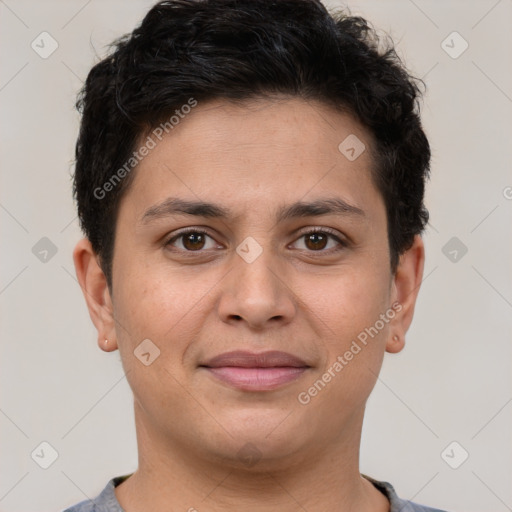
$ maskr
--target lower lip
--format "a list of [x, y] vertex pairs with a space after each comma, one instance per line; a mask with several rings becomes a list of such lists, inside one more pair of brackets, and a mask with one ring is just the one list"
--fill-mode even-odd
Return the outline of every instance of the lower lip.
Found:
[[225, 367], [209, 368], [205, 368], [214, 376], [218, 379], [238, 389], [248, 391], [266, 391], [275, 389], [283, 385], [298, 379], [307, 369], [306, 367], [280, 367], [258, 368], [232, 367]]

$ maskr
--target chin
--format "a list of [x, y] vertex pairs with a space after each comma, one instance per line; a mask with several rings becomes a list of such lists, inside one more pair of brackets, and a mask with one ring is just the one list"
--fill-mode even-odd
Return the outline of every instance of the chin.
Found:
[[216, 418], [225, 429], [217, 430], [218, 434], [215, 439], [212, 448], [219, 456], [229, 459], [237, 465], [251, 467], [256, 466], [257, 460], [259, 468], [263, 465], [272, 467], [277, 463], [293, 456], [308, 444], [304, 431], [294, 414], [290, 414], [291, 409], [276, 408], [275, 409], [257, 410], [248, 410], [236, 411], [224, 416], [220, 415]]

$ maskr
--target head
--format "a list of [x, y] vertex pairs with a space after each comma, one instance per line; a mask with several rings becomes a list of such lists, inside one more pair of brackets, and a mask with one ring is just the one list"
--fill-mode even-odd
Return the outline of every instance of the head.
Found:
[[[410, 324], [423, 267], [423, 248], [420, 236], [428, 217], [422, 202], [431, 153], [418, 116], [418, 87], [389, 44], [385, 48], [365, 20], [342, 13], [332, 16], [315, 0], [267, 2], [260, 0], [163, 1], [152, 8], [138, 28], [114, 44], [111, 54], [92, 68], [78, 101], [83, 119], [76, 148], [75, 192], [80, 220], [86, 237], [75, 249], [75, 264], [101, 346], [107, 337], [110, 351], [118, 347], [134, 394], [139, 418], [147, 430], [179, 446], [197, 447], [214, 458], [235, 458], [240, 447], [250, 442], [267, 458], [318, 451], [318, 443], [332, 444], [343, 428], [361, 421], [363, 408], [380, 368], [384, 352], [399, 352]], [[212, 358], [232, 350], [288, 352], [305, 364], [293, 379], [265, 390], [235, 386], [210, 370]], [[150, 353], [145, 365], [136, 354]], [[318, 431], [328, 432], [321, 442]]]

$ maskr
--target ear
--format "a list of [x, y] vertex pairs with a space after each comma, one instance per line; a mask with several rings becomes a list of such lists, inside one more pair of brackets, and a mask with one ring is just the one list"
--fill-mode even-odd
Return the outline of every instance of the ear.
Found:
[[86, 301], [90, 316], [98, 332], [98, 345], [104, 351], [109, 352], [117, 349], [117, 342], [113, 312], [113, 306], [105, 275], [103, 272], [99, 263], [99, 258], [93, 250], [90, 242], [86, 239], [82, 239], [76, 246], [73, 253], [74, 264], [78, 280]]
[[386, 344], [386, 351], [392, 353], [396, 353], [402, 350], [405, 345], [405, 335], [412, 321], [414, 309], [420, 286], [422, 281], [425, 257], [423, 241], [419, 235], [416, 235], [412, 247], [400, 256], [400, 260], [392, 283], [391, 301], [396, 314], [391, 323], [389, 338]]

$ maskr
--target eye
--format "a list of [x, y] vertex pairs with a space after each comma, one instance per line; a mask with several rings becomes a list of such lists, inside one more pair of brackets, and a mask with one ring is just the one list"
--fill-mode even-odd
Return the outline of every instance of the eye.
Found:
[[[319, 228], [302, 233], [300, 237], [292, 244], [295, 249], [311, 251], [312, 252], [334, 252], [341, 249], [346, 245], [338, 235], [325, 228]], [[166, 246], [187, 252], [199, 252], [205, 250], [220, 248], [218, 243], [205, 231], [198, 229], [187, 229], [176, 234], [166, 242]]]
[[181, 250], [190, 251], [199, 251], [205, 249], [212, 249], [218, 246], [214, 239], [202, 230], [190, 230], [184, 231], [172, 237], [166, 244], [166, 246], [171, 246]]
[[344, 247], [345, 245], [341, 239], [335, 234], [323, 227], [322, 229], [314, 230], [301, 234], [300, 238], [294, 243], [296, 249], [298, 249], [319, 252], [331, 252], [334, 248], [334, 251], [338, 250]]

